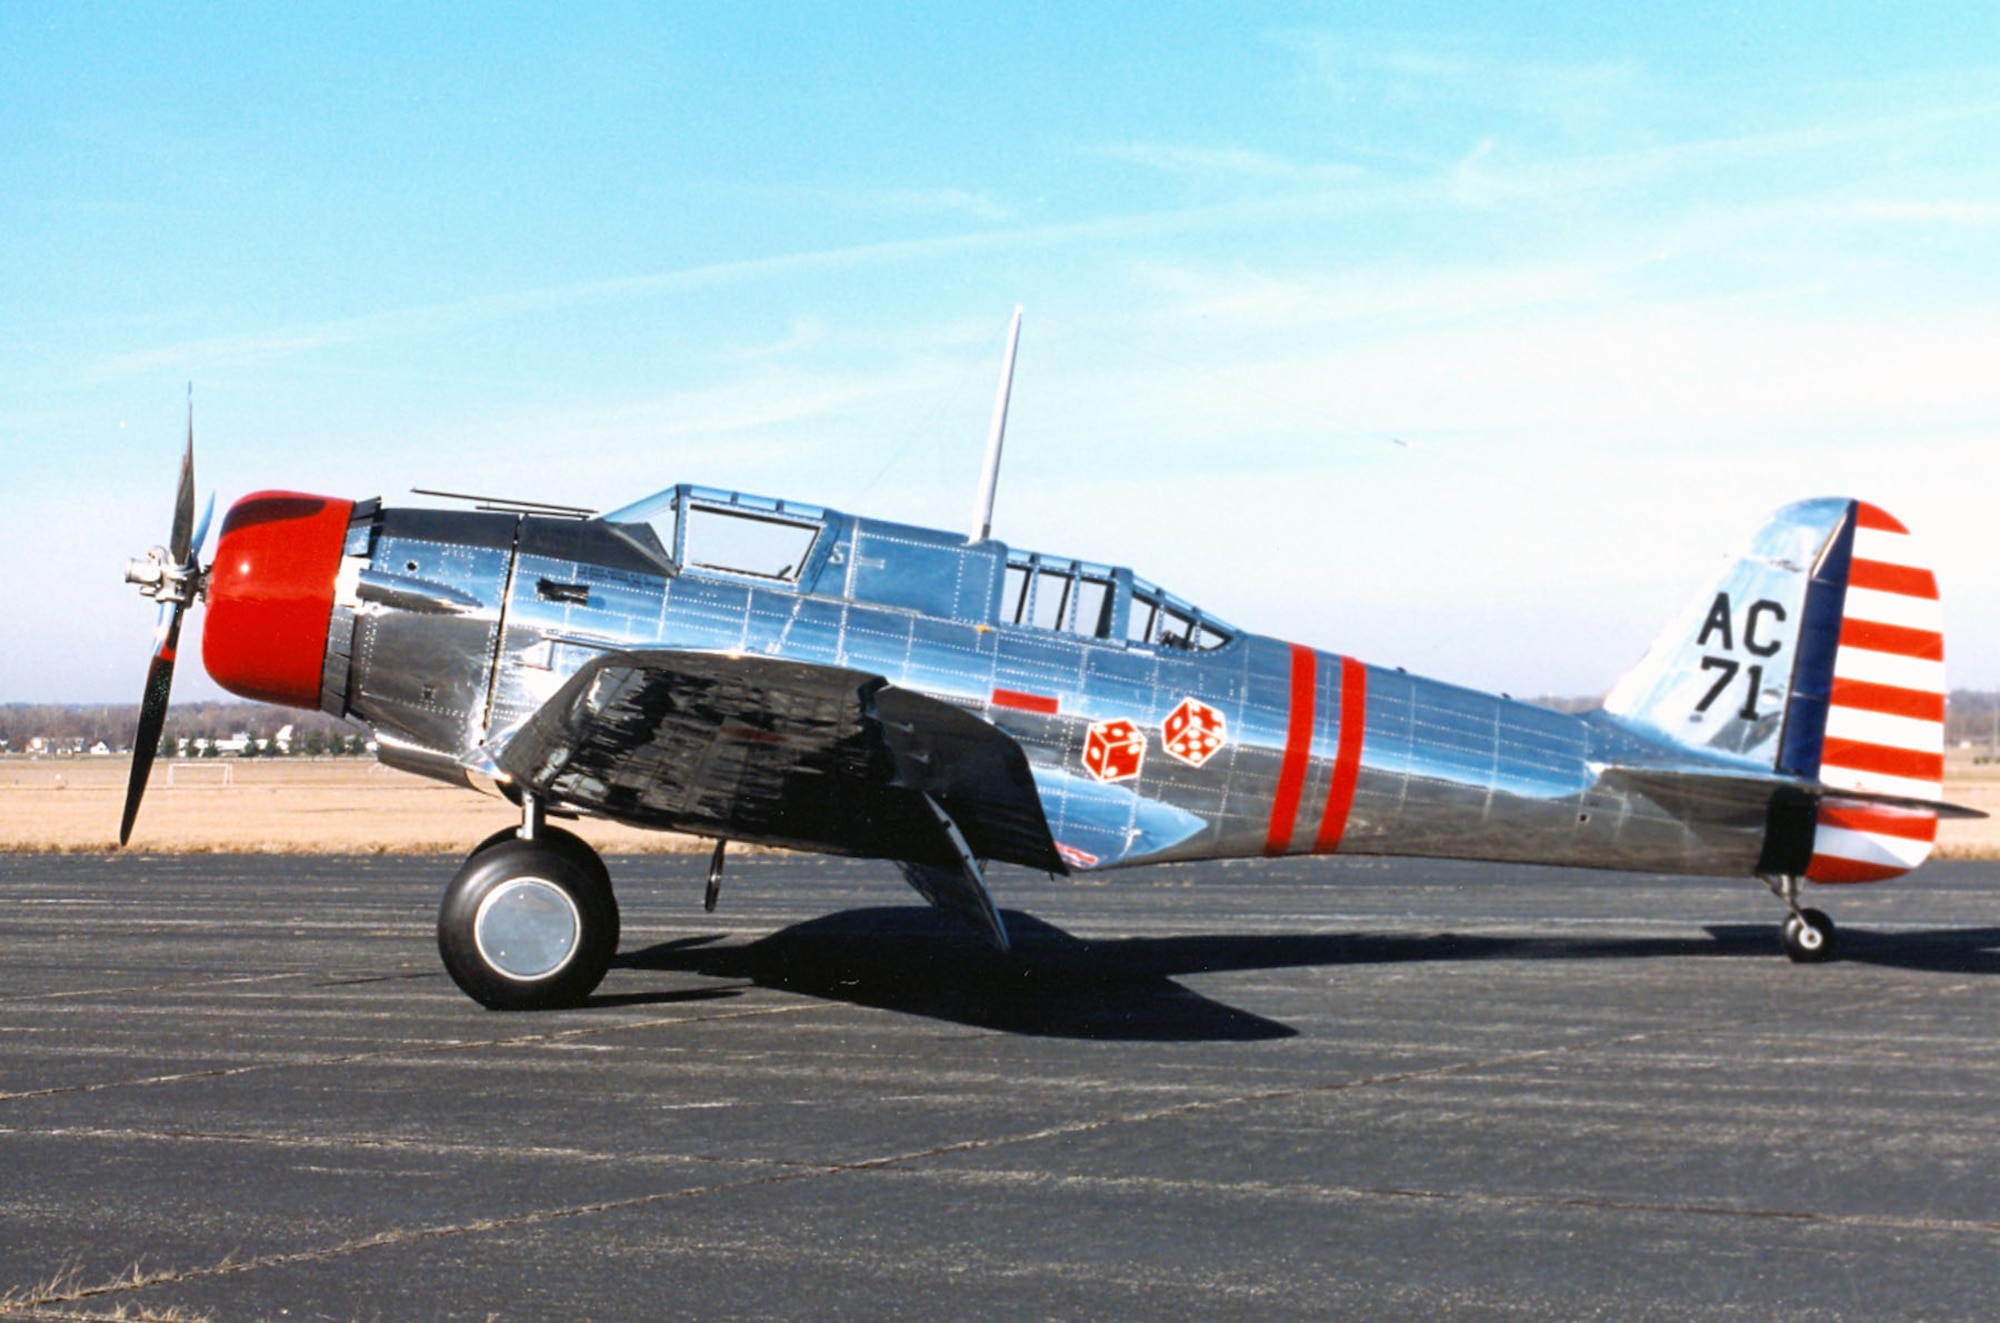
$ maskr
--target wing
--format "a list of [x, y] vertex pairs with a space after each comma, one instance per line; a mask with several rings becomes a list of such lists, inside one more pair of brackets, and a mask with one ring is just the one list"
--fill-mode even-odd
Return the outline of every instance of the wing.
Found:
[[959, 869], [962, 854], [938, 819], [942, 809], [974, 856], [1064, 873], [1024, 753], [1013, 739], [977, 716], [859, 671], [764, 658], [681, 651], [633, 651], [605, 654], [582, 667], [498, 752], [500, 768], [545, 799], [636, 825]]

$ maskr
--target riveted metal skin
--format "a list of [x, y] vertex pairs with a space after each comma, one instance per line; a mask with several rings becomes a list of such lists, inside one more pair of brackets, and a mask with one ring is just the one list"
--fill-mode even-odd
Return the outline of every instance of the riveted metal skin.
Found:
[[[376, 727], [382, 761], [411, 771], [464, 783], [463, 756], [483, 739], [488, 694], [513, 558], [518, 519], [515, 515], [389, 508], [374, 514], [367, 530], [367, 553], [345, 555], [335, 606], [353, 615], [344, 710]], [[436, 609], [415, 600], [422, 590], [449, 597], [450, 609]], [[411, 591], [395, 594], [369, 590], [371, 582], [413, 585]], [[351, 524], [348, 546], [357, 548], [363, 539]]]
[[[1775, 720], [1723, 724], [1712, 754], [1663, 736], [1664, 708], [1641, 694], [1620, 711], [1565, 714], [1244, 632], [1204, 616], [1125, 570], [1028, 556], [995, 542], [687, 486], [593, 520], [357, 507], [345, 546], [320, 703], [376, 727], [386, 762], [441, 779], [531, 789], [545, 804], [656, 827], [955, 867], [958, 858], [926, 826], [925, 796], [953, 817], [977, 856], [1069, 871], [1166, 861], [1335, 851], [1750, 875], [1763, 855], [1770, 798], [1686, 779], [1690, 762], [1728, 772], [1779, 743]], [[803, 552], [759, 574], [691, 563], [687, 530], [704, 510], [751, 511]], [[1146, 738], [1137, 775], [1108, 781], [1088, 770], [1083, 751], [1093, 724], [1124, 721]], [[1163, 723], [1189, 698], [1213, 711], [1226, 739], [1197, 765], [1163, 751]], [[1019, 586], [1052, 564], [1097, 585], [1085, 610], [1022, 598]], [[1800, 516], [1822, 535], [1840, 512], [1829, 508]], [[1790, 594], [1791, 581], [1745, 591]], [[952, 734], [946, 708], [971, 723]], [[1035, 612], [1067, 628], [1036, 628]]]

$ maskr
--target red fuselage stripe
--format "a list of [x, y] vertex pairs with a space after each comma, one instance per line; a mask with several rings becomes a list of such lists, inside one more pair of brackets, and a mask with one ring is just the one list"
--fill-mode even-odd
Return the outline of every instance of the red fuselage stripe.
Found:
[[1290, 694], [1286, 741], [1267, 836], [1265, 855], [1281, 855], [1288, 852], [1300, 804], [1305, 777], [1309, 762], [1315, 718], [1316, 666], [1314, 652], [1295, 643], [1291, 649]]
[[991, 702], [995, 706], [1024, 710], [1047, 715], [1056, 715], [1059, 710], [1059, 698], [1000, 688], [994, 688], [991, 694]]
[[1326, 803], [1315, 845], [1315, 853], [1330, 853], [1338, 848], [1345, 831], [1358, 779], [1366, 716], [1366, 667], [1352, 657], [1342, 657], [1340, 719], [1336, 756]]

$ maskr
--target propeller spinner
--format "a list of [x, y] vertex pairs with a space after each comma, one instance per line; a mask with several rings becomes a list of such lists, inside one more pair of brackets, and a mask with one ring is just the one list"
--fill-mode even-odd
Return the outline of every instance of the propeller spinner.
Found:
[[196, 524], [192, 405], [190, 398], [186, 447], [182, 459], [169, 546], [152, 548], [144, 558], [130, 561], [124, 578], [160, 604], [159, 621], [141, 705], [119, 835], [120, 846], [128, 842], [159, 743], [168, 704], [183, 616], [188, 607], [205, 593], [206, 575], [198, 563], [213, 511], [213, 495]]

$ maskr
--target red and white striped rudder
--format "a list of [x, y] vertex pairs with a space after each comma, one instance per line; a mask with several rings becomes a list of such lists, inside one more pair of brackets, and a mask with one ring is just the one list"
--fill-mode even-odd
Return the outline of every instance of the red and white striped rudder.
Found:
[[[1878, 507], [1857, 501], [1850, 562], [1818, 774], [1824, 786], [1933, 802], [1941, 798], [1944, 756], [1944, 680], [1941, 606], [1935, 576], [1902, 523]], [[1917, 867], [1930, 853], [1936, 832], [1936, 813], [1829, 796], [1821, 802], [1808, 878], [1821, 883], [1868, 882], [1894, 877]]]

